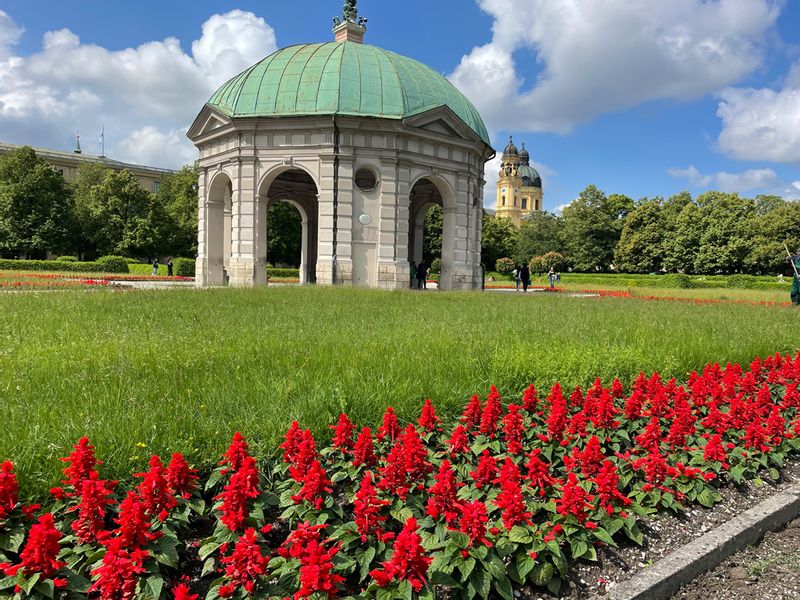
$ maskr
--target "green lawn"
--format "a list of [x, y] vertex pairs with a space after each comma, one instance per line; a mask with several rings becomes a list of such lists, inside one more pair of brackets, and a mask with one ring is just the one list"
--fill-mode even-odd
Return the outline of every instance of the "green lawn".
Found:
[[492, 382], [505, 394], [516, 394], [530, 382], [547, 389], [556, 379], [569, 386], [620, 376], [626, 383], [641, 370], [679, 377], [709, 361], [745, 361], [775, 352], [793, 352], [800, 348], [800, 310], [732, 304], [699, 306], [680, 303], [493, 293], [387, 292], [338, 288], [281, 287], [253, 290], [180, 290], [120, 293], [114, 291], [0, 294], [0, 459], [13, 458], [28, 490], [40, 495], [58, 480], [58, 461], [80, 435], [89, 435], [108, 464], [106, 475], [123, 477], [144, 466], [149, 453], [186, 452], [197, 464], [209, 465], [222, 451], [235, 430], [251, 435], [256, 453], [262, 457], [273, 451], [293, 418], [321, 433], [342, 409], [360, 423], [374, 423], [390, 403], [403, 418], [413, 418], [426, 396], [445, 410], [458, 411], [471, 393], [486, 394]]

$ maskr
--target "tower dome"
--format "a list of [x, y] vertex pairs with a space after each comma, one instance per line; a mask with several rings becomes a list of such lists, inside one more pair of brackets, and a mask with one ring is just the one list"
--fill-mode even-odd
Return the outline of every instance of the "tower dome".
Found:
[[509, 142], [505, 148], [503, 152], [503, 156], [514, 156], [518, 155], [518, 148], [514, 145], [512, 136], [509, 137]]
[[207, 104], [230, 118], [281, 117], [325, 115], [341, 115], [399, 120], [446, 106], [490, 147], [490, 139], [483, 121], [474, 105], [444, 77], [420, 62], [371, 45], [345, 40], [332, 42], [291, 46], [277, 51], [225, 83], [212, 96]]
[[530, 155], [528, 151], [527, 151], [525, 147], [525, 143], [523, 142], [521, 150], [519, 153], [520, 161], [521, 159], [521, 164], [525, 165], [529, 165]]

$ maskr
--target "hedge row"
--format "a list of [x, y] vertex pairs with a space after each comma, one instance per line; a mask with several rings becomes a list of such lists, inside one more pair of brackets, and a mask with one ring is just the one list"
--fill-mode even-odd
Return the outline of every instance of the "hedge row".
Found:
[[267, 272], [269, 277], [274, 278], [299, 278], [299, 269], [293, 268], [281, 268], [267, 267]]
[[0, 259], [0, 270], [31, 271], [52, 271], [90, 273], [98, 272], [113, 273], [129, 273], [127, 260], [121, 257], [107, 256], [92, 262], [69, 261], [63, 260], [30, 260]]

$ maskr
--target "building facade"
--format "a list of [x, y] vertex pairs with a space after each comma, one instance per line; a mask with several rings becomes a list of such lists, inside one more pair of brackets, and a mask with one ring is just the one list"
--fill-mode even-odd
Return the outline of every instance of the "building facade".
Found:
[[[97, 164], [113, 170], [127, 170], [135, 176], [143, 188], [151, 192], [158, 192], [161, 177], [166, 174], [175, 173], [171, 170], [126, 163], [101, 156], [86, 155], [81, 152], [78, 145], [76, 151], [68, 152], [38, 148], [32, 148], [37, 156], [45, 160], [53, 169], [62, 174], [67, 181], [73, 181], [77, 176], [78, 170], [81, 164]], [[22, 147], [22, 146], [8, 143], [0, 142], [0, 155], [2, 155]]]
[[444, 223], [440, 287], [444, 289], [477, 289], [481, 282], [480, 259], [484, 163], [494, 156], [485, 126], [474, 106], [442, 76], [417, 61], [363, 43], [365, 20], [357, 18], [354, 1], [334, 25], [335, 42], [294, 46], [279, 50], [223, 85], [205, 105], [187, 134], [199, 150], [199, 198], [197, 284], [248, 286], [266, 284], [267, 242], [266, 210], [274, 202], [289, 202], [301, 212], [303, 226], [301, 279], [304, 283], [335, 284], [382, 288], [409, 288], [411, 265], [422, 261], [425, 212], [434, 204], [442, 206]]
[[530, 156], [524, 145], [519, 151], [510, 137], [508, 145], [504, 148], [497, 186], [495, 217], [509, 217], [516, 226], [520, 225], [525, 218], [542, 209], [543, 196], [542, 181], [540, 175], [530, 164]]

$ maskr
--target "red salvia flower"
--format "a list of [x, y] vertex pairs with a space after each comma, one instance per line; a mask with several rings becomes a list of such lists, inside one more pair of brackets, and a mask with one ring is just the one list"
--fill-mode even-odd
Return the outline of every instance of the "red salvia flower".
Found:
[[619, 379], [615, 378], [612, 383], [611, 391], [612, 395], [615, 399], [622, 399], [625, 395], [624, 389]]
[[656, 486], [660, 486], [668, 476], [673, 477], [678, 474], [676, 469], [669, 466], [665, 458], [655, 446], [649, 451], [648, 455], [633, 462], [634, 469], [640, 470], [644, 470], [646, 479], [649, 483]]
[[471, 431], [480, 426], [481, 419], [483, 412], [483, 407], [478, 395], [473, 395], [469, 403], [465, 409], [460, 419], [467, 431]]
[[559, 441], [562, 439], [567, 419], [567, 404], [562, 392], [560, 384], [556, 383], [552, 388], [548, 400], [550, 411], [547, 424], [548, 428], [548, 434], [550, 438]]
[[151, 532], [151, 520], [148, 516], [146, 506], [141, 500], [137, 493], [130, 491], [120, 504], [118, 516], [115, 520], [119, 527], [114, 533], [120, 538], [122, 547], [127, 548], [143, 548], [150, 542], [160, 537], [160, 533]]
[[392, 503], [388, 501], [379, 499], [373, 481], [373, 476], [371, 472], [366, 472], [354, 500], [354, 521], [358, 529], [362, 542], [366, 542], [369, 536], [374, 534], [379, 539], [384, 539], [383, 523], [387, 520], [386, 516], [380, 514], [382, 508]]
[[307, 520], [297, 526], [289, 535], [277, 552], [281, 556], [285, 558], [301, 559], [309, 543], [314, 540], [318, 540], [321, 531], [328, 527], [326, 524], [312, 525]]
[[511, 403], [508, 407], [508, 412], [503, 420], [503, 431], [508, 453], [513, 454], [519, 454], [522, 450], [522, 446], [521, 442], [524, 431], [523, 426], [523, 418], [519, 412], [520, 407]]
[[704, 448], [703, 458], [705, 462], [717, 461], [721, 463], [724, 468], [728, 468], [728, 458], [727, 453], [722, 443], [722, 438], [720, 434], [716, 434], [709, 439]]
[[583, 474], [588, 477], [593, 477], [599, 471], [602, 461], [606, 458], [601, 449], [599, 439], [593, 434], [589, 439], [585, 448], [579, 455], [580, 466]]
[[498, 474], [496, 459], [492, 456], [488, 450], [484, 450], [479, 459], [477, 467], [470, 475], [478, 489], [484, 486], [491, 486], [497, 480]]
[[546, 489], [555, 484], [555, 479], [551, 476], [550, 465], [539, 458], [542, 449], [536, 448], [528, 456], [527, 471], [528, 469], [528, 477], [534, 490], [538, 489], [538, 494], [542, 497], [546, 495]]
[[88, 437], [83, 437], [73, 446], [73, 450], [67, 458], [62, 458], [59, 460], [70, 464], [63, 471], [67, 478], [64, 483], [72, 487], [76, 494], [81, 492], [81, 485], [84, 480], [89, 479], [96, 466], [103, 463], [95, 458], [94, 447], [89, 442]]
[[392, 448], [388, 456], [386, 457], [384, 466], [380, 468], [381, 478], [378, 484], [379, 488], [399, 497], [403, 500], [406, 499], [410, 486], [403, 445], [402, 443], [396, 443]]
[[81, 483], [79, 504], [69, 508], [69, 512], [78, 512], [78, 516], [72, 524], [72, 528], [79, 540], [83, 543], [89, 543], [97, 541], [103, 541], [107, 536], [105, 529], [105, 515], [106, 507], [114, 503], [111, 497], [116, 481], [107, 481], [99, 479], [99, 476], [95, 470], [88, 479], [84, 479]]
[[619, 478], [617, 470], [613, 462], [607, 459], [603, 463], [595, 479], [595, 483], [600, 506], [604, 510], [610, 515], [614, 513], [613, 503], [619, 502], [626, 507], [633, 502], [618, 489]]
[[643, 406], [645, 399], [644, 393], [637, 389], [636, 388], [626, 402], [624, 410], [626, 418], [629, 420], [634, 420], [643, 417]]
[[449, 461], [445, 459], [442, 463], [436, 475], [434, 484], [429, 491], [429, 498], [426, 510], [427, 514], [435, 519], [439, 518], [440, 515], [444, 515], [445, 522], [449, 524], [458, 516], [457, 507], [458, 501], [456, 497], [457, 489], [457, 485], [455, 473], [452, 469]]
[[292, 496], [292, 500], [296, 503], [306, 500], [317, 510], [321, 509], [324, 503], [324, 499], [321, 494], [332, 492], [331, 483], [325, 471], [318, 460], [314, 460], [306, 471], [301, 473], [292, 467], [289, 471], [295, 480], [302, 482], [302, 487], [298, 494]]
[[197, 470], [191, 468], [182, 453], [174, 453], [171, 458], [166, 474], [166, 482], [168, 487], [174, 494], [186, 499], [190, 497], [193, 490], [197, 488], [197, 480], [198, 482]]
[[433, 432], [439, 428], [440, 419], [435, 413], [434, 407], [430, 399], [426, 399], [418, 423], [421, 429], [426, 432]]
[[773, 406], [769, 416], [766, 422], [766, 435], [771, 439], [772, 443], [776, 445], [782, 442], [785, 432], [786, 421], [781, 415], [780, 410], [778, 406]]
[[586, 509], [592, 507], [588, 500], [593, 499], [580, 485], [574, 472], [569, 472], [561, 498], [556, 501], [556, 508], [558, 513], [565, 516], [571, 515], [575, 517], [580, 523], [584, 523], [588, 517]]
[[747, 448], [752, 448], [764, 452], [768, 452], [770, 447], [767, 443], [767, 434], [763, 427], [761, 418], [756, 413], [750, 421], [746, 429], [744, 437], [745, 442], [744, 446]]
[[478, 545], [483, 545], [487, 547], [492, 547], [492, 543], [486, 539], [486, 525], [488, 521], [486, 506], [483, 502], [477, 501], [460, 503], [457, 507], [460, 513], [457, 530], [468, 535], [470, 539], [468, 547], [472, 547]]
[[159, 457], [154, 455], [149, 462], [150, 470], [144, 473], [138, 473], [134, 475], [143, 479], [137, 490], [148, 515], [152, 517], [156, 517], [163, 522], [169, 516], [169, 512], [177, 506], [177, 502], [167, 482], [165, 469]]
[[786, 386], [786, 388], [783, 399], [782, 408], [800, 408], [800, 393], [797, 388], [797, 384], [791, 383]]
[[176, 585], [173, 589], [173, 600], [199, 600], [199, 594], [193, 594], [190, 592], [190, 588], [188, 584], [188, 576], [183, 576], [180, 583]]
[[531, 514], [525, 510], [526, 506], [520, 483], [521, 476], [518, 468], [511, 458], [506, 458], [499, 476], [501, 490], [494, 502], [496, 506], [502, 510], [502, 518], [504, 526], [509, 530], [519, 523], [526, 522], [530, 519]]
[[591, 420], [596, 429], [611, 429], [616, 427], [620, 424], [614, 420], [614, 416], [619, 412], [614, 403], [613, 398], [607, 389], [602, 389], [599, 394], [593, 402], [591, 414]]
[[27, 541], [20, 554], [20, 564], [11, 567], [6, 565], [3, 573], [8, 577], [15, 577], [19, 568], [23, 569], [25, 576], [29, 577], [38, 573], [42, 578], [51, 579], [66, 563], [57, 560], [61, 547], [59, 542], [63, 536], [56, 527], [52, 513], [46, 513], [40, 517], [30, 530]]
[[249, 501], [259, 496], [258, 481], [260, 477], [253, 457], [247, 456], [242, 463], [240, 469], [235, 472], [221, 494], [215, 498], [223, 500], [220, 507], [222, 514], [221, 521], [232, 531], [241, 531], [249, 515]]
[[13, 469], [13, 464], [10, 460], [0, 464], [0, 521], [3, 521], [11, 512], [15, 507], [18, 501], [18, 495], [19, 489], [17, 479]]
[[652, 417], [645, 429], [643, 433], [636, 437], [636, 442], [644, 449], [649, 451], [649, 450], [660, 447], [662, 433], [659, 420], [657, 417]]
[[354, 467], [364, 465], [368, 467], [373, 467], [377, 462], [377, 458], [374, 452], [374, 448], [371, 431], [369, 427], [365, 426], [362, 430], [357, 439], [354, 450], [352, 463]]
[[530, 414], [531, 414], [536, 410], [537, 402], [538, 404], [537, 392], [534, 386], [532, 384], [524, 391], [522, 398], [522, 408]]
[[310, 429], [300, 431], [297, 451], [292, 461], [292, 465], [297, 471], [304, 472], [309, 468], [314, 460], [318, 460], [319, 456], [317, 452], [315, 439]]
[[484, 435], [491, 437], [496, 433], [498, 421], [502, 414], [502, 403], [501, 396], [493, 384], [490, 388], [490, 392], [485, 405], [481, 419], [479, 432]]
[[371, 571], [371, 575], [379, 587], [387, 587], [393, 580], [404, 581], [409, 581], [413, 590], [417, 592], [425, 585], [427, 572], [432, 559], [426, 555], [421, 543], [421, 538], [417, 532], [417, 521], [412, 517], [407, 520], [394, 545], [394, 551], [391, 560], [382, 563], [383, 569]]
[[400, 438], [404, 454], [406, 471], [410, 482], [422, 480], [429, 473], [433, 471], [433, 467], [428, 460], [428, 451], [420, 438], [416, 428], [413, 424], [408, 424]]
[[354, 446], [353, 437], [353, 433], [356, 428], [345, 413], [341, 413], [335, 426], [329, 427], [334, 430], [333, 447], [338, 450], [345, 452], [352, 450]]
[[263, 555], [258, 541], [256, 531], [252, 528], [247, 528], [244, 533], [237, 541], [230, 556], [222, 557], [221, 561], [225, 569], [225, 575], [234, 589], [242, 588], [249, 594], [253, 593], [259, 578], [266, 574], [269, 558]]
[[143, 563], [150, 554], [144, 550], [136, 549], [129, 551], [123, 548], [120, 538], [111, 538], [106, 545], [106, 551], [100, 567], [92, 571], [95, 581], [89, 589], [89, 593], [97, 591], [99, 600], [133, 600], [137, 598], [136, 589], [139, 575], [146, 572]]
[[220, 465], [228, 465], [222, 471], [223, 475], [231, 472], [235, 472], [239, 470], [245, 458], [249, 456], [249, 446], [244, 436], [239, 432], [235, 432], [231, 443], [225, 454], [224, 458], [220, 461]]
[[323, 594], [328, 598], [336, 598], [338, 587], [345, 580], [342, 576], [333, 573], [333, 558], [339, 551], [339, 546], [326, 549], [318, 539], [313, 539], [308, 542], [300, 559], [301, 564], [299, 572], [300, 588], [294, 595], [294, 600], [298, 600], [309, 597], [318, 592]]
[[458, 425], [454, 430], [449, 440], [446, 441], [449, 453], [454, 456], [468, 452], [470, 450], [469, 441], [467, 434], [467, 431], [463, 425]]
[[388, 407], [383, 417], [383, 421], [375, 437], [380, 441], [387, 439], [393, 443], [399, 435], [401, 430], [395, 413], [393, 407]]
[[299, 426], [298, 421], [294, 420], [285, 435], [285, 440], [279, 447], [283, 452], [283, 461], [288, 463], [293, 461], [298, 449], [301, 438], [301, 434], [302, 430]]

